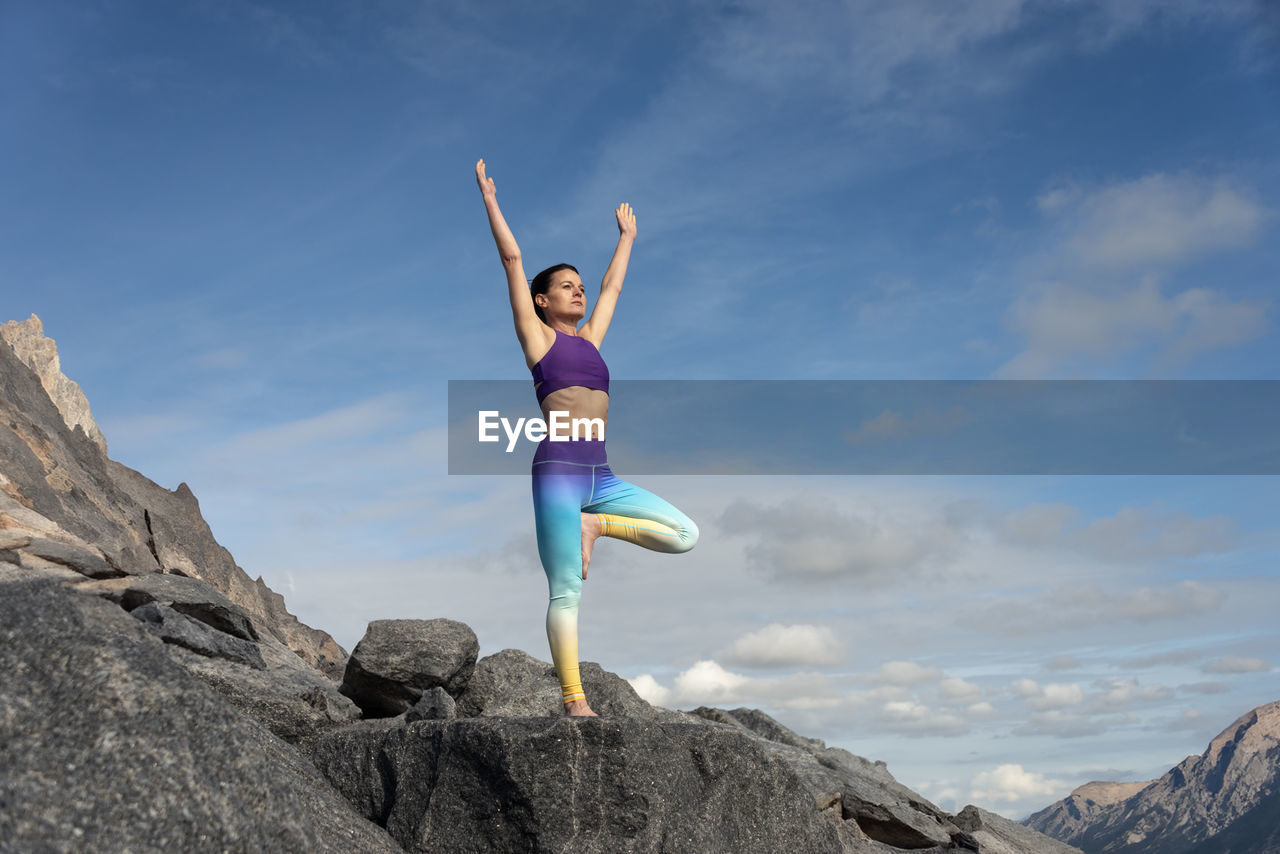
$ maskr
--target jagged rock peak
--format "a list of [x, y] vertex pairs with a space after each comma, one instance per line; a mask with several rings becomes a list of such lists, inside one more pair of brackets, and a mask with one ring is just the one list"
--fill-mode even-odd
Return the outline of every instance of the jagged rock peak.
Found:
[[[1268, 804], [1280, 793], [1280, 700], [1260, 706], [1240, 717], [1211, 741], [1203, 754], [1188, 757], [1158, 779], [1147, 784], [1127, 784], [1139, 789], [1125, 797], [1119, 784], [1087, 784], [1067, 798], [1025, 819], [1025, 825], [1089, 851], [1122, 854], [1175, 854], [1229, 851], [1213, 841], [1231, 834], [1242, 835], [1237, 824], [1246, 819], [1250, 828], [1245, 848], [1230, 848], [1255, 854], [1270, 854], [1280, 848], [1263, 841], [1280, 836], [1280, 815], [1263, 816]], [[1107, 804], [1086, 796], [1091, 792], [1118, 796]]]
[[26, 321], [9, 321], [0, 327], [0, 338], [9, 345], [21, 360], [35, 372], [69, 429], [73, 430], [78, 426], [106, 455], [108, 443], [92, 416], [88, 400], [79, 385], [62, 374], [56, 341], [43, 335], [43, 324], [34, 312]]

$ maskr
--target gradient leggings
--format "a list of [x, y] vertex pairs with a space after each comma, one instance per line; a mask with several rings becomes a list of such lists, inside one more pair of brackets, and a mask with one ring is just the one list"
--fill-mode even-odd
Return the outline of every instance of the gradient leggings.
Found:
[[546, 625], [551, 652], [565, 702], [585, 698], [580, 681], [577, 636], [577, 617], [582, 585], [581, 512], [599, 514], [604, 536], [626, 540], [652, 550], [670, 553], [683, 553], [695, 546], [699, 532], [694, 522], [667, 501], [643, 489], [617, 478], [608, 467], [604, 440], [544, 441], [538, 445], [532, 468], [532, 489], [539, 556], [548, 579], [550, 596]]

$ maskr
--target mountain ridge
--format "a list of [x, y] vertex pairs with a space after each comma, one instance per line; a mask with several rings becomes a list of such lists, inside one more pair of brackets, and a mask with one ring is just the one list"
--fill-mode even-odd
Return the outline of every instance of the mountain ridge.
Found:
[[[1029, 816], [1022, 824], [1081, 848], [1088, 854], [1190, 854], [1212, 854], [1246, 850], [1251, 854], [1279, 854], [1280, 814], [1260, 811], [1261, 804], [1273, 802], [1280, 791], [1280, 700], [1247, 711], [1213, 738], [1202, 754], [1188, 756], [1156, 780], [1145, 783], [1091, 783], [1079, 788], [1066, 798]], [[1240, 835], [1249, 835], [1253, 848], [1240, 848], [1241, 840], [1225, 846]], [[1090, 797], [1090, 793], [1112, 794], [1116, 797], [1106, 803]], [[1137, 787], [1125, 796], [1125, 787]]]

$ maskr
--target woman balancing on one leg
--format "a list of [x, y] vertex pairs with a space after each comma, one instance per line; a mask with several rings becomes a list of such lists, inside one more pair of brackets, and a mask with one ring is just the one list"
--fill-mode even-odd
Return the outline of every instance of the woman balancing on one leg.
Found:
[[[577, 618], [580, 595], [595, 539], [601, 535], [622, 539], [656, 551], [679, 553], [691, 550], [698, 538], [698, 528], [685, 514], [660, 497], [615, 477], [607, 464], [604, 436], [539, 443], [533, 462], [533, 500], [539, 555], [549, 582], [550, 596], [546, 625], [552, 658], [561, 684], [566, 715], [594, 717], [581, 686], [577, 644]], [[607, 425], [609, 372], [598, 351], [613, 316], [636, 234], [636, 219], [629, 205], [624, 203], [615, 211], [620, 237], [590, 318], [578, 328], [585, 314], [585, 290], [576, 268], [564, 263], [542, 271], [530, 283], [526, 280], [519, 248], [500, 211], [493, 180], [487, 177], [482, 159], [476, 163], [476, 175], [507, 278], [516, 333], [535, 382], [535, 390], [547, 423], [553, 411], [570, 413], [566, 420], [595, 419]]]

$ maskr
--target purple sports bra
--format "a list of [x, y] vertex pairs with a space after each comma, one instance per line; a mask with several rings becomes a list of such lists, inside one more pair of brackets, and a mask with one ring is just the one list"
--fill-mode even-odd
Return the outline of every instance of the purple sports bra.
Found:
[[552, 346], [540, 361], [532, 367], [531, 371], [535, 385], [542, 383], [536, 389], [537, 398], [540, 404], [552, 392], [571, 386], [581, 386], [609, 393], [609, 371], [597, 348], [587, 338], [574, 336], [555, 330], [556, 338]]

